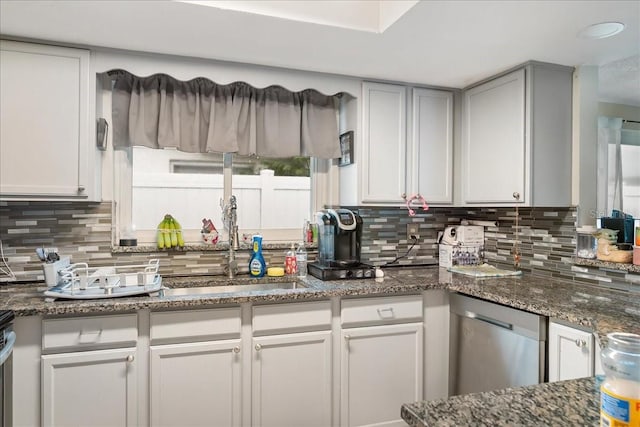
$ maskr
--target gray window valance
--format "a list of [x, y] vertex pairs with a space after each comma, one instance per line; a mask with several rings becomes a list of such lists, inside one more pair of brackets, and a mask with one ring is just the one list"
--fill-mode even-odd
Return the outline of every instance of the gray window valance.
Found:
[[223, 152], [274, 158], [298, 156], [309, 156], [328, 159], [340, 157], [337, 115], [339, 94], [328, 96], [312, 89], [294, 92], [279, 86], [271, 86], [260, 89], [243, 82], [220, 85], [202, 77], [183, 82], [165, 74], [158, 74], [147, 77], [138, 77], [121, 69], [107, 73], [114, 80], [112, 103], [113, 138], [115, 147], [143, 146], [151, 148], [174, 148], [187, 152]]

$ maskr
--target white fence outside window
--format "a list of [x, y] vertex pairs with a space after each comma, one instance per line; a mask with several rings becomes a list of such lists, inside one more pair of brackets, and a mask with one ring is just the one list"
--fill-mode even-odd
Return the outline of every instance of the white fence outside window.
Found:
[[[221, 234], [224, 228], [222, 223], [220, 201], [223, 196], [223, 176], [214, 174], [134, 173], [133, 180], [132, 221], [137, 230], [154, 230], [166, 214], [170, 214], [179, 221], [185, 230], [200, 230], [203, 218], [210, 218]], [[238, 225], [241, 232], [254, 232], [262, 230], [289, 228], [302, 229], [304, 221], [310, 218], [310, 177], [275, 177], [273, 170], [262, 170], [260, 175], [233, 175], [233, 193], [238, 199]]]

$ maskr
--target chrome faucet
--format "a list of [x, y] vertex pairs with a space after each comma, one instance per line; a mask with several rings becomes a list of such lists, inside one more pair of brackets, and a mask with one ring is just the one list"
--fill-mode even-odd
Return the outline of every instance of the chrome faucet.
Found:
[[237, 217], [237, 201], [236, 197], [232, 195], [229, 199], [229, 203], [222, 205], [223, 222], [225, 227], [228, 231], [229, 235], [229, 252], [228, 265], [226, 268], [229, 278], [234, 278], [238, 271], [238, 266], [235, 257], [235, 252], [239, 247]]

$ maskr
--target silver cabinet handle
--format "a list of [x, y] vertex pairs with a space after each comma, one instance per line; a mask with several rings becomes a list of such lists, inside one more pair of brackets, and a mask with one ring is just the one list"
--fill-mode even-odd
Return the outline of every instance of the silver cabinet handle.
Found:
[[255, 347], [254, 347], [256, 351], [260, 351], [262, 348], [261, 344], [256, 344]]
[[520, 193], [518, 192], [514, 192], [512, 195], [514, 199], [519, 200], [520, 200]]
[[[395, 317], [394, 316], [393, 307], [387, 307], [385, 308], [378, 308], [377, 311], [380, 317], [384, 319], [391, 318]], [[386, 312], [386, 316], [385, 314]]]
[[349, 335], [345, 335], [344, 337], [345, 341], [349, 341], [351, 338], [351, 336]]
[[239, 346], [235, 346], [235, 348], [234, 346], [232, 350], [234, 354], [235, 352], [236, 354], [240, 352], [240, 348]]
[[79, 186], [78, 187], [78, 193], [83, 193], [85, 191], [85, 187], [81, 185]]
[[581, 339], [576, 339], [575, 342], [576, 346], [580, 347], [581, 348], [586, 346], [586, 341]]
[[134, 355], [128, 355], [126, 359], [126, 361], [130, 363], [134, 361], [135, 359]]
[[97, 343], [101, 339], [102, 329], [98, 330], [81, 330], [79, 335], [78, 342], [81, 344]]

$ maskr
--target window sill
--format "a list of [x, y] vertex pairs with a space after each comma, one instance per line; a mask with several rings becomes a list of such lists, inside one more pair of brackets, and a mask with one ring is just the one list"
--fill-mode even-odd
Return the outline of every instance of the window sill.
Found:
[[624, 271], [632, 273], [640, 273], [640, 265], [636, 265], [628, 263], [619, 263], [597, 260], [599, 259], [587, 259], [574, 257], [573, 261], [575, 265], [577, 265], [597, 268], [601, 268], [611, 270]]
[[[215, 245], [196, 243], [191, 244], [187, 243], [183, 248], [159, 249], [153, 245], [123, 246], [113, 246], [111, 252], [114, 253], [174, 253], [195, 252], [193, 251], [204, 252], [229, 251], [229, 245], [226, 241]], [[280, 249], [285, 250], [291, 247], [292, 242], [262, 242], [262, 250], [276, 250]], [[241, 243], [237, 251], [251, 250], [253, 246], [249, 243]], [[317, 243], [308, 243], [304, 245], [307, 250], [312, 249], [317, 249]], [[295, 246], [299, 243], [294, 242]]]

